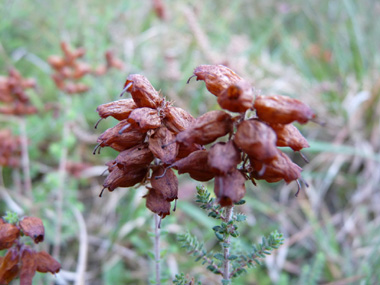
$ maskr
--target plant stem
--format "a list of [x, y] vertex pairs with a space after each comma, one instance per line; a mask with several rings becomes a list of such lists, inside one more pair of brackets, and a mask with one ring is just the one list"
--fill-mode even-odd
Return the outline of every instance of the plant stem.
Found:
[[[230, 239], [231, 237], [228, 233], [224, 235], [224, 243], [223, 248], [224, 252], [223, 271], [223, 279], [229, 281], [230, 279], [230, 259], [229, 261], [230, 253]], [[233, 211], [233, 206], [231, 206], [225, 208], [224, 222], [227, 223], [232, 219]]]
[[24, 193], [30, 200], [31, 204], [33, 204], [32, 184], [31, 180], [30, 169], [30, 163], [28, 149], [28, 141], [26, 129], [26, 121], [24, 117], [22, 117], [19, 121], [20, 132], [21, 138], [21, 147], [22, 163], [24, 186]]
[[160, 217], [156, 214], [154, 215], [155, 219], [155, 235], [154, 246], [155, 264], [156, 284], [159, 285], [161, 284], [160, 279], [161, 281], [160, 274], [160, 231], [159, 227], [160, 221]]

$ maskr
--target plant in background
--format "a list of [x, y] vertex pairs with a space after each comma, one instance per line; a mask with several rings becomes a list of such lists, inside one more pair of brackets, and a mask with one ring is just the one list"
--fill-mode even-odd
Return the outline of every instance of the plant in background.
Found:
[[18, 277], [20, 278], [20, 284], [31, 284], [36, 271], [43, 273], [49, 272], [53, 274], [58, 273], [61, 267], [60, 263], [45, 251], [36, 251], [30, 246], [30, 242], [26, 241], [22, 237], [26, 236], [33, 240], [36, 244], [43, 242], [45, 233], [44, 227], [41, 219], [34, 217], [24, 217], [23, 219], [19, 220], [16, 214], [8, 212], [4, 218], [0, 218], [0, 250], [8, 249], [6, 253], [3, 257], [0, 257], [0, 284], [8, 284], [14, 279]]
[[[199, 80], [205, 81], [207, 89], [216, 96], [220, 106], [229, 112], [221, 110], [210, 111], [195, 119], [185, 110], [173, 106], [162, 97], [144, 76], [136, 74], [128, 75], [121, 97], [126, 90], [132, 95], [132, 99], [124, 99], [101, 105], [97, 110], [102, 120], [110, 116], [120, 121], [116, 126], [105, 131], [99, 138], [93, 154], [102, 147], [108, 146], [120, 152], [116, 159], [107, 163], [109, 173], [103, 184], [101, 195], [106, 188], [111, 191], [118, 187], [131, 187], [139, 183], [147, 186], [148, 192], [145, 196], [147, 207], [162, 218], [170, 214], [170, 202], [178, 198], [178, 180], [172, 169], [176, 169], [178, 174], [187, 173], [196, 181], [207, 181], [214, 178], [214, 190], [218, 206], [213, 206], [214, 200], [206, 193], [198, 190], [198, 200], [213, 218], [222, 220], [221, 226], [213, 227], [217, 238], [222, 241], [223, 253], [212, 256], [223, 263], [216, 265], [198, 245], [194, 245], [191, 236], [182, 236], [181, 240], [201, 258], [205, 257], [211, 271], [222, 276], [224, 283], [244, 272], [244, 267], [256, 262], [282, 242], [282, 236], [275, 232], [248, 256], [238, 257], [230, 254], [230, 237], [238, 237], [236, 222], [243, 218], [239, 215], [233, 216], [233, 206], [240, 202], [246, 193], [245, 182], [262, 179], [268, 182], [276, 182], [283, 180], [288, 183], [296, 180], [298, 187], [297, 195], [300, 189], [301, 167], [295, 164], [291, 160], [278, 146], [286, 146], [297, 151], [309, 146], [306, 140], [292, 123], [296, 121], [302, 124], [315, 119], [315, 113], [301, 101], [280, 95], [256, 96], [252, 85], [227, 67], [220, 65], [201, 65], [194, 70], [194, 76]], [[217, 140], [227, 135], [225, 142]], [[234, 116], [228, 112], [239, 113]], [[204, 147], [212, 143], [208, 149]], [[160, 222], [155, 225], [160, 228]], [[156, 255], [156, 262], [160, 260]], [[232, 268], [230, 263], [233, 259]]]

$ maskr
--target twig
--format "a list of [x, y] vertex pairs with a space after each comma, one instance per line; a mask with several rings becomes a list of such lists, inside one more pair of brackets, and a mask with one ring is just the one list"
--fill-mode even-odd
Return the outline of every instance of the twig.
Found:
[[160, 221], [160, 217], [156, 214], [154, 215], [155, 219], [155, 235], [154, 246], [155, 264], [156, 284], [159, 285], [161, 284], [160, 279], [161, 281], [160, 274], [160, 231], [159, 227]]
[[30, 169], [30, 163], [28, 149], [28, 139], [26, 129], [26, 121], [24, 117], [21, 117], [19, 120], [20, 133], [21, 137], [21, 150], [22, 162], [24, 189], [24, 194], [29, 198], [32, 203], [33, 201], [32, 184], [31, 180]]
[[[224, 236], [224, 241], [223, 248], [224, 252], [223, 271], [223, 276], [224, 280], [230, 280], [230, 259], [229, 261], [230, 253], [230, 239], [231, 237], [227, 232]], [[226, 207], [225, 212], [224, 222], [227, 223], [232, 220], [233, 210], [233, 206], [228, 206], [230, 207]]]
[[78, 263], [76, 273], [76, 277], [75, 284], [79, 285], [83, 285], [85, 284], [86, 276], [85, 277], [87, 263], [88, 243], [88, 238], [86, 226], [83, 216], [79, 210], [77, 208], [73, 207], [73, 212], [75, 216], [79, 226], [79, 242], [80, 246], [79, 248]]

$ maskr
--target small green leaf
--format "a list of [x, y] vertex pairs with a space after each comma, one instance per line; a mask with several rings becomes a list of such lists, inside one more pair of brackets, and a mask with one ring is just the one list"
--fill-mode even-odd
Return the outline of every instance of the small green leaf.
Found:
[[230, 260], [234, 260], [238, 258], [238, 256], [236, 255], [231, 255], [227, 258]]
[[223, 235], [218, 232], [215, 232], [215, 234], [217, 238], [219, 241], [223, 241], [224, 238]]
[[214, 258], [215, 258], [222, 261], [224, 260], [224, 255], [220, 253], [216, 253], [215, 255], [214, 253]]

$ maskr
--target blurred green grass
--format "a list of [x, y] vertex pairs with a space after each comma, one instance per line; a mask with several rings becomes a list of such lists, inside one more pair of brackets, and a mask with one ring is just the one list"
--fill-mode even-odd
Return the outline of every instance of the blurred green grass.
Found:
[[[63, 40], [87, 49], [85, 60], [94, 66], [102, 62], [104, 50], [111, 49], [127, 64], [123, 72], [113, 71], [102, 79], [85, 78], [92, 88], [88, 93], [72, 98], [70, 114], [83, 131], [96, 136], [115, 123], [110, 119], [103, 121], [98, 130], [91, 129], [98, 118], [95, 109], [100, 104], [116, 99], [128, 73], [141, 73], [148, 77], [152, 84], [177, 105], [188, 109], [195, 116], [216, 107], [215, 97], [207, 93], [203, 83], [192, 81], [186, 86], [186, 81], [198, 64], [226, 64], [254, 83], [257, 89], [264, 93], [276, 92], [299, 98], [313, 107], [326, 126], [311, 123], [300, 128], [311, 143], [311, 148], [305, 151], [312, 162], [303, 170], [310, 187], [294, 199], [295, 185], [258, 183], [258, 187], [248, 187], [247, 204], [242, 210], [248, 215], [249, 226], [242, 236], [242, 246], [248, 248], [251, 241], [255, 241], [278, 227], [289, 240], [284, 249], [263, 267], [258, 268], [239, 278], [238, 284], [373, 284], [379, 283], [380, 261], [378, 257], [379, 202], [380, 98], [379, 52], [380, 42], [380, 4], [376, 1], [315, 1], [199, 1], [164, 1], [168, 18], [163, 22], [155, 14], [150, 1], [34, 1], [16, 0], [2, 2], [0, 9], [0, 73], [4, 75], [9, 67], [14, 66], [26, 77], [35, 77], [40, 88], [30, 93], [34, 103], [41, 108], [46, 101], [63, 105], [65, 98], [57, 92], [50, 78], [51, 71], [45, 60], [49, 55], [60, 54], [59, 43]], [[75, 272], [79, 245], [77, 234], [79, 230], [69, 209], [70, 204], [82, 208], [90, 238], [87, 276], [89, 284], [145, 284], [153, 274], [153, 263], [146, 253], [152, 249], [152, 241], [148, 234], [152, 227], [152, 214], [145, 209], [142, 189], [118, 189], [98, 200], [102, 180], [93, 176], [89, 179], [69, 177], [66, 182], [62, 264], [66, 272]], [[61, 135], [65, 117], [54, 118], [52, 113], [42, 111], [39, 115], [28, 117], [27, 121], [30, 150], [36, 204], [47, 225], [47, 239], [54, 240], [54, 190], [62, 140]], [[168, 230], [165, 243], [167, 260], [174, 260], [180, 271], [197, 276], [207, 285], [217, 280], [187, 257], [175, 244], [175, 233], [189, 230], [205, 240], [210, 248], [217, 246], [213, 241], [212, 233], [208, 233], [207, 218], [188, 199], [162, 223]], [[103, 150], [102, 155], [92, 157], [91, 146], [76, 139], [69, 147], [69, 159], [100, 165], [114, 157], [115, 152]], [[31, 206], [17, 195], [17, 172], [3, 169], [4, 180], [13, 198], [27, 210]], [[2, 117], [1, 124], [18, 132], [17, 124]], [[173, 276], [176, 270], [173, 262], [167, 266], [166, 276]], [[119, 251], [107, 240], [130, 251]], [[127, 224], [130, 229], [127, 234], [119, 234]], [[4, 200], [0, 205], [1, 212], [8, 208]]]

